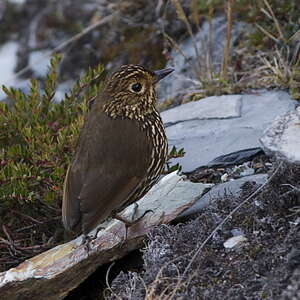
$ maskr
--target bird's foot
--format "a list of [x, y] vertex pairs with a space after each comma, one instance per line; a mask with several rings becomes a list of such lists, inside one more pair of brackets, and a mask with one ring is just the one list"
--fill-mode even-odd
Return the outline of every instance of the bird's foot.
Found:
[[134, 218], [135, 215], [138, 207], [138, 206], [139, 205], [135, 206], [134, 211], [132, 216], [132, 220], [128, 220], [128, 219], [121, 216], [116, 213], [113, 213], [112, 217], [122, 222], [128, 227], [129, 227], [137, 223], [142, 219], [144, 218], [144, 216], [150, 212], [154, 213], [154, 211], [152, 210], [146, 210], [143, 214], [143, 215], [135, 219]]
[[83, 237], [81, 245], [84, 245], [84, 247], [87, 253], [89, 254], [89, 253], [91, 249], [91, 247], [90, 242], [91, 242], [96, 239], [99, 232], [100, 231], [104, 229], [104, 227], [100, 227], [96, 229], [96, 233], [93, 235], [83, 234]]
[[86, 252], [89, 254], [90, 250], [91, 250], [90, 243], [93, 239], [94, 238], [88, 235], [84, 234], [83, 237], [81, 245], [83, 245]]
[[147, 210], [139, 217], [135, 219], [134, 218], [134, 217], [136, 214], [138, 208], [138, 204], [136, 203], [134, 203], [135, 207], [134, 208], [134, 212], [133, 212], [131, 220], [128, 220], [128, 219], [121, 216], [116, 213], [113, 213], [112, 217], [124, 223], [125, 225], [125, 235], [122, 242], [121, 242], [120, 246], [122, 246], [127, 239], [128, 233], [128, 228], [139, 222], [140, 220], [144, 218], [144, 216], [150, 212], [154, 213], [154, 211], [152, 210]]
[[134, 206], [133, 213], [131, 219], [131, 221], [133, 221], [138, 209], [139, 206], [135, 201]]

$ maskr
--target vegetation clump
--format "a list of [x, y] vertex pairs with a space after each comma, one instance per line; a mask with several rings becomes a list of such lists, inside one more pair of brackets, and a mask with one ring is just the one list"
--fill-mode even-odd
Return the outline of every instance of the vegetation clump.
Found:
[[60, 223], [62, 191], [65, 174], [75, 146], [79, 131], [83, 123], [85, 114], [88, 108], [87, 103], [97, 95], [101, 87], [99, 79], [103, 70], [102, 66], [91, 69], [76, 83], [70, 92], [60, 101], [56, 101], [55, 95], [58, 81], [57, 67], [60, 60], [60, 56], [55, 56], [51, 61], [51, 66], [42, 91], [37, 80], [31, 80], [30, 91], [26, 94], [20, 90], [2, 86], [9, 99], [7, 102], [0, 102], [0, 218], [0, 228], [2, 229], [4, 238], [0, 239], [1, 254], [0, 259], [1, 265], [0, 270], [17, 263], [27, 257], [34, 255], [33, 249], [37, 252], [47, 249], [63, 239], [62, 230]]
[[[300, 79], [299, 74], [300, 50], [300, 25], [298, 17], [298, 5], [296, 1], [267, 0], [252, 1], [240, 0], [214, 1], [193, 0], [189, 10], [183, 8], [184, 1], [172, 0], [171, 2], [176, 10], [178, 19], [186, 26], [186, 33], [191, 39], [196, 59], [192, 62], [180, 47], [179, 42], [165, 31], [164, 35], [167, 41], [186, 61], [198, 82], [197, 88], [182, 97], [181, 103], [197, 100], [208, 96], [217, 95], [240, 93], [248, 89], [269, 88], [280, 88], [288, 90], [294, 99], [300, 99]], [[223, 41], [217, 41], [224, 44], [221, 60], [214, 56], [213, 43], [215, 31], [213, 24], [214, 17], [221, 14], [226, 15], [226, 29]], [[208, 24], [208, 36], [199, 42], [196, 37], [195, 32], [201, 32], [201, 25], [205, 20]], [[238, 31], [239, 38], [233, 38], [234, 27], [239, 23], [243, 25], [245, 29]], [[173, 99], [170, 99], [160, 107], [164, 109], [172, 106]]]
[[[121, 272], [108, 287], [106, 299], [218, 299], [298, 299], [299, 293], [299, 251], [300, 243], [299, 210], [300, 192], [299, 185], [300, 167], [292, 164], [276, 161], [267, 186], [249, 202], [245, 203], [245, 199], [254, 193], [258, 187], [254, 182], [245, 182], [240, 195], [225, 194], [221, 198], [216, 195], [211, 200], [211, 204], [200, 212], [197, 218], [183, 224], [157, 226], [149, 235], [149, 242], [143, 253], [143, 268], [139, 271]], [[235, 236], [241, 236], [245, 238], [241, 243], [231, 248], [225, 246], [224, 242]], [[231, 215], [227, 222], [222, 221]]]

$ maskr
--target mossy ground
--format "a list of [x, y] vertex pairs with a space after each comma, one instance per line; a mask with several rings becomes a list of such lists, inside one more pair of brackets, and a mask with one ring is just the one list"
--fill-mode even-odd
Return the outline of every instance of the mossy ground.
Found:
[[[299, 293], [299, 286], [298, 282], [300, 267], [299, 253], [300, 245], [299, 214], [300, 194], [299, 189], [300, 167], [283, 163], [279, 168], [278, 172], [262, 193], [240, 208], [214, 235], [204, 246], [192, 264], [188, 266], [196, 249], [228, 214], [258, 187], [249, 182], [244, 185], [241, 197], [236, 198], [229, 196], [223, 199], [215, 199], [214, 203], [208, 207], [194, 220], [174, 226], [160, 226], [153, 230], [149, 237], [149, 244], [143, 253], [144, 271], [137, 273], [133, 272], [122, 273], [113, 281], [111, 299], [283, 299], [298, 299]], [[226, 249], [223, 244], [228, 238], [232, 237], [234, 230], [243, 233], [247, 240], [238, 247], [231, 249]], [[276, 162], [275, 169], [280, 165]]]

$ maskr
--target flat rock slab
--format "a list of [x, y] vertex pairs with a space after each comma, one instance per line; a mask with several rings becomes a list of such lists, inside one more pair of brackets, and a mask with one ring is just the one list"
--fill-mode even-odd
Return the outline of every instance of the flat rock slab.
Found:
[[[228, 96], [210, 97], [197, 101], [188, 103], [184, 105], [178, 106], [172, 109], [165, 111], [162, 116], [164, 123], [168, 126], [173, 125], [180, 122], [187, 121], [195, 120], [218, 119], [223, 119], [236, 118], [241, 117], [241, 113], [242, 95], [233, 95], [229, 97]], [[221, 109], [216, 109], [221, 103], [224, 105]]]
[[257, 148], [246, 149], [227, 154], [218, 157], [211, 161], [206, 166], [210, 168], [215, 167], [223, 167], [235, 165], [239, 165], [251, 160], [256, 156], [264, 154], [264, 151], [259, 147], [255, 147]]
[[[125, 230], [124, 224], [116, 220], [112, 220], [100, 225], [106, 228], [98, 232], [97, 237], [89, 243], [90, 250], [87, 252], [86, 246], [82, 244], [82, 236], [49, 250], [22, 263], [18, 266], [0, 274], [0, 291], [1, 299], [15, 300], [14, 299], [30, 300], [40, 299], [55, 300], [63, 299], [68, 293], [82, 282], [100, 266], [125, 256], [129, 252], [142, 246], [145, 238], [150, 229], [162, 223], [168, 223], [173, 220], [183, 211], [192, 205], [196, 200], [200, 198], [207, 186], [199, 183], [193, 183], [178, 175], [174, 172], [166, 176], [155, 186], [151, 189], [147, 195], [138, 202], [139, 206], [136, 217], [140, 216], [146, 210], [151, 209], [154, 213], [148, 213], [140, 222], [129, 228], [127, 240], [123, 241]], [[132, 215], [133, 205], [126, 209], [122, 215], [128, 217]]]
[[214, 186], [198, 200], [190, 207], [184, 211], [179, 215], [177, 219], [185, 218], [196, 214], [201, 212], [204, 208], [208, 206], [215, 201], [227, 197], [239, 197], [242, 192], [242, 186], [247, 182], [253, 182], [259, 186], [265, 183], [268, 178], [268, 174], [257, 174], [255, 175], [247, 176], [234, 180], [219, 184]]
[[264, 131], [269, 127], [276, 117], [284, 114], [291, 110], [294, 110], [297, 102], [291, 99], [288, 93], [281, 91], [261, 91], [254, 94], [218, 96], [206, 98], [192, 103], [188, 103], [162, 112], [162, 118], [166, 126], [166, 130], [170, 146], [174, 145], [178, 148], [184, 148], [186, 153], [184, 157], [175, 159], [175, 163], [180, 163], [184, 172], [192, 171], [198, 167], [207, 165], [210, 161], [219, 156], [233, 152], [261, 146], [259, 140], [262, 136]]
[[266, 152], [272, 153], [289, 162], [293, 163], [300, 164], [300, 106], [295, 110], [288, 113], [282, 116], [277, 118], [271, 126], [271, 127], [266, 130], [263, 137], [260, 140]]

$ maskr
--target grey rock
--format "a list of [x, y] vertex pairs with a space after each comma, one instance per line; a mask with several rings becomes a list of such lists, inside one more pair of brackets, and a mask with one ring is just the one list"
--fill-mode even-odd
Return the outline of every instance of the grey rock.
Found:
[[[16, 55], [18, 47], [18, 44], [15, 42], [8, 42], [6, 43], [0, 47], [0, 64], [1, 68], [0, 77], [0, 82], [1, 86], [7, 83], [7, 78], [11, 79], [13, 77], [14, 73], [14, 69], [16, 65]], [[5, 95], [1, 88], [0, 93], [0, 100], [1, 100], [6, 97], [5, 96]]]
[[[184, 104], [178, 107], [162, 112], [162, 119], [165, 121], [167, 134], [170, 146], [174, 145], [178, 148], [184, 148], [186, 153], [183, 158], [174, 159], [174, 163], [180, 163], [184, 172], [192, 171], [198, 167], [207, 165], [210, 161], [217, 157], [228, 153], [261, 146], [259, 139], [275, 118], [295, 108], [296, 101], [292, 100], [288, 93], [281, 91], [257, 91], [256, 94], [218, 96], [206, 98], [197, 102]], [[203, 110], [207, 112], [209, 118], [197, 110]], [[232, 109], [227, 109], [228, 105]], [[208, 105], [208, 109], [204, 106]], [[183, 113], [179, 113], [182, 109]]]
[[245, 150], [235, 151], [235, 152], [220, 156], [214, 159], [207, 164], [207, 167], [223, 167], [233, 165], [238, 165], [250, 160], [251, 160], [258, 155], [262, 154], [264, 153], [262, 149], [259, 147], [255, 147], [257, 148], [243, 149]]
[[25, 3], [25, 0], [9, 0], [9, 2], [16, 4], [20, 4], [21, 5]]
[[180, 214], [178, 218], [179, 219], [194, 215], [198, 213], [217, 199], [232, 195], [232, 196], [236, 197], [240, 195], [242, 191], [241, 187], [244, 183], [249, 182], [255, 182], [256, 185], [261, 185], [267, 181], [268, 175], [266, 174], [258, 174], [256, 175], [248, 176], [216, 185], [214, 186], [205, 194], [190, 207]]
[[35, 51], [30, 53], [29, 58], [29, 63], [30, 69], [34, 72], [34, 76], [37, 77], [44, 77], [46, 76], [48, 71], [49, 71], [50, 63], [51, 51], [49, 50], [43, 50], [39, 51]]
[[[163, 113], [162, 118], [167, 127], [174, 124], [185, 121], [197, 120], [216, 119], [223, 119], [236, 118], [241, 116], [241, 107], [242, 95], [233, 95], [229, 97], [227, 96], [212, 97], [208, 97], [202, 100], [188, 103], [168, 110]], [[223, 106], [222, 109], [215, 110], [222, 103]]]
[[263, 136], [260, 140], [266, 152], [272, 153], [289, 162], [293, 163], [300, 164], [300, 106], [294, 110], [287, 113], [282, 116], [277, 118], [271, 126], [265, 131]]
[[[0, 77], [0, 86], [5, 85], [8, 87], [12, 86], [15, 88], [20, 89], [24, 92], [29, 92], [29, 82], [30, 81], [15, 77], [14, 72], [16, 65], [16, 55], [18, 48], [18, 43], [14, 41], [10, 41], [3, 44], [0, 48], [0, 64], [1, 68]], [[1, 88], [0, 91], [0, 101], [7, 99], [7, 96]]]
[[234, 248], [239, 247], [247, 241], [247, 238], [243, 235], [237, 235], [239, 236], [234, 236], [226, 240], [223, 244], [224, 247], [228, 249], [230, 249]]
[[253, 168], [249, 167], [249, 163], [245, 163], [242, 165], [243, 169], [243, 170], [240, 171], [240, 176], [242, 177], [252, 175], [256, 172], [255, 171]]

